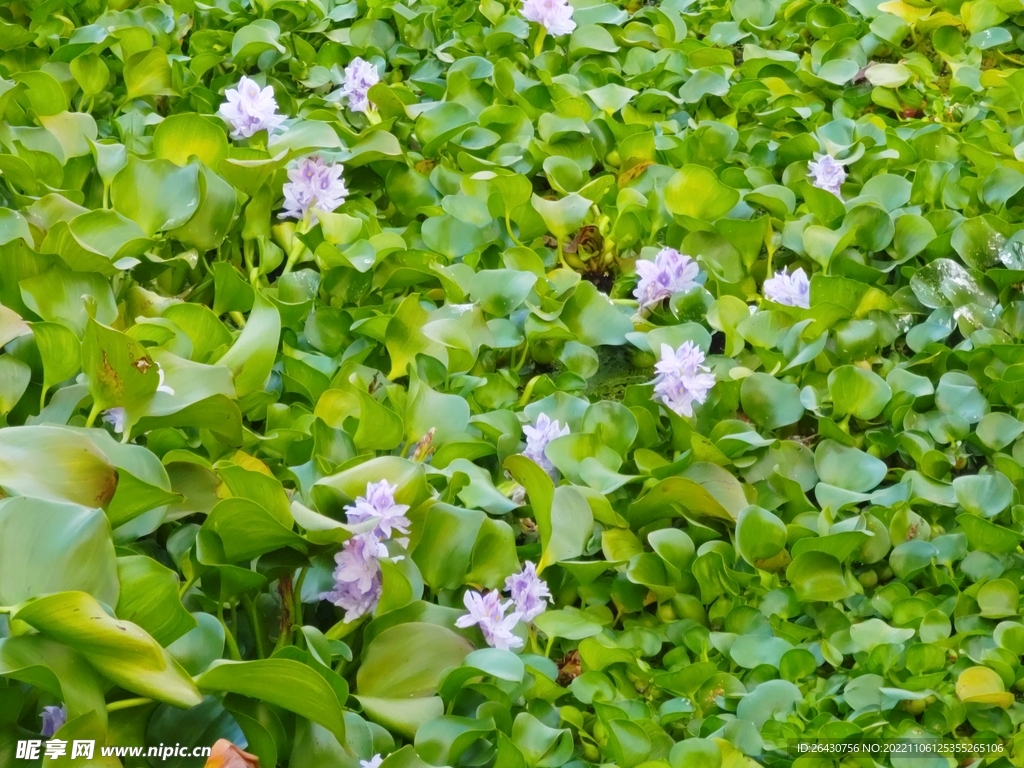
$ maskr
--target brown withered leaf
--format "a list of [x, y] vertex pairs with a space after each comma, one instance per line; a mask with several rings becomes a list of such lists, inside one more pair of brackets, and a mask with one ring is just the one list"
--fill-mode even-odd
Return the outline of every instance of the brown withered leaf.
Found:
[[622, 172], [618, 178], [618, 184], [619, 188], [625, 187], [633, 180], [640, 176], [644, 171], [648, 167], [655, 164], [652, 160], [643, 160]]
[[582, 673], [581, 660], [578, 651], [572, 650], [566, 654], [564, 658], [559, 663], [559, 673], [557, 681], [560, 686], [567, 686], [577, 677]]
[[604, 245], [604, 239], [597, 227], [593, 225], [584, 225], [579, 231], [568, 245], [564, 249], [564, 253], [578, 253], [582, 250], [585, 255], [584, 258], [588, 258], [596, 254], [600, 253]]

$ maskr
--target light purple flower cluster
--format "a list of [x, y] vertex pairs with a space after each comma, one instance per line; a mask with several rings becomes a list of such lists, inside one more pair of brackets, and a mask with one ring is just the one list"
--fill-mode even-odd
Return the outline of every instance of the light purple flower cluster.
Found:
[[359, 760], [361, 768], [379, 768], [383, 761], [382, 755], [378, 753], [373, 756], [370, 760]]
[[41, 732], [44, 738], [50, 739], [55, 733], [63, 727], [67, 720], [67, 711], [65, 705], [59, 706], [45, 706], [40, 716], [42, 721]]
[[[321, 157], [313, 155], [302, 159], [288, 171], [289, 182], [283, 185], [284, 208], [279, 217], [302, 219], [312, 210], [312, 221], [316, 222], [316, 211], [333, 212], [343, 203], [349, 193], [342, 177], [343, 165], [334, 163], [327, 164]], [[261, 88], [253, 79], [243, 76], [236, 88], [225, 91], [226, 101], [219, 107], [219, 114], [232, 126], [231, 137], [237, 139], [248, 138], [263, 130], [271, 132], [285, 121], [286, 117], [277, 113], [277, 105], [272, 87]], [[343, 94], [348, 96], [350, 107], [356, 111], [367, 111], [370, 107], [366, 97], [367, 90], [380, 79], [372, 64], [356, 57], [346, 70], [346, 81], [343, 87]], [[166, 391], [161, 377], [161, 391]]]
[[380, 598], [382, 587], [382, 573], [379, 560], [388, 557], [387, 547], [371, 532], [357, 535], [346, 541], [341, 551], [337, 553], [335, 559], [337, 566], [334, 572], [335, 586], [333, 591], [321, 594], [321, 599], [326, 599], [346, 611], [344, 619], [346, 624], [374, 610]]
[[[396, 503], [394, 495], [398, 487], [390, 485], [387, 480], [367, 484], [365, 496], [357, 497], [354, 504], [346, 507], [346, 513], [349, 524], [358, 524], [377, 517], [378, 523], [372, 532], [379, 540], [386, 540], [392, 537], [396, 531], [406, 536], [409, 534], [411, 522], [405, 515], [410, 506]], [[397, 540], [404, 548], [408, 543], [408, 538], [398, 538]]]
[[808, 171], [813, 177], [813, 186], [840, 196], [841, 187], [847, 176], [845, 169], [830, 155], [824, 154], [816, 161], [808, 161]]
[[764, 283], [764, 290], [765, 298], [778, 304], [806, 309], [810, 307], [810, 287], [808, 277], [801, 267], [788, 274], [783, 270], [776, 272], [772, 278], [767, 279]]
[[715, 377], [704, 364], [705, 356], [701, 349], [690, 341], [686, 341], [679, 348], [674, 350], [667, 344], [661, 345], [661, 359], [655, 366], [655, 398], [680, 416], [692, 416], [694, 403], [703, 403], [707, 398], [708, 393], [715, 384]]
[[666, 247], [657, 254], [654, 260], [637, 260], [636, 269], [640, 279], [634, 291], [641, 311], [646, 310], [661, 303], [665, 299], [678, 292], [688, 290], [697, 285], [696, 279], [699, 274], [699, 267], [693, 259], [675, 249]]
[[542, 25], [548, 34], [559, 36], [570, 33], [576, 29], [576, 23], [572, 20], [573, 9], [566, 0], [524, 0], [522, 11], [523, 17], [529, 21], [536, 22]]
[[[374, 610], [380, 598], [382, 590], [382, 572], [380, 560], [391, 559], [384, 543], [395, 531], [408, 535], [410, 522], [404, 513], [410, 508], [406, 505], [396, 504], [394, 494], [397, 488], [382, 480], [377, 483], [368, 483], [365, 495], [357, 498], [354, 504], [346, 507], [348, 522], [353, 525], [374, 519], [378, 522], [373, 530], [359, 534], [346, 541], [335, 557], [337, 567], [334, 572], [335, 588], [329, 592], [323, 593], [319, 596], [345, 610], [344, 622], [349, 623]], [[407, 539], [396, 539], [403, 547], [408, 543]]]
[[344, 201], [349, 192], [342, 177], [343, 165], [334, 163], [327, 165], [321, 157], [313, 155], [303, 158], [288, 173], [289, 182], [283, 185], [284, 203], [285, 208], [280, 217], [302, 219], [312, 207], [314, 221], [316, 217], [316, 210], [333, 213]]
[[380, 76], [375, 65], [356, 56], [344, 70], [345, 79], [341, 89], [341, 95], [347, 97], [349, 109], [355, 112], [365, 113], [374, 108], [368, 98], [368, 90], [380, 81]]
[[553, 478], [558, 471], [545, 454], [546, 447], [552, 440], [569, 434], [570, 430], [568, 425], [562, 427], [558, 420], [551, 420], [547, 415], [541, 413], [533, 426], [526, 425], [523, 429], [526, 439], [526, 448], [523, 454], [547, 472]]
[[[522, 647], [524, 641], [512, 632], [520, 620], [530, 622], [545, 611], [551, 596], [548, 586], [537, 574], [535, 564], [527, 560], [520, 572], [509, 576], [505, 583], [505, 590], [509, 592], [512, 599], [502, 603], [500, 593], [496, 590], [485, 593], [469, 590], [464, 594], [464, 604], [468, 613], [456, 620], [456, 626], [463, 628], [477, 625], [490, 647], [506, 650]], [[507, 610], [514, 605], [512, 613], [505, 615]]]
[[535, 564], [526, 560], [521, 571], [508, 577], [505, 583], [505, 590], [509, 592], [517, 610], [522, 616], [522, 620], [529, 622], [546, 611], [546, 602], [551, 602], [551, 594], [545, 581], [538, 577]]
[[232, 126], [231, 137], [237, 139], [248, 138], [263, 130], [271, 132], [285, 120], [285, 116], [277, 115], [277, 106], [272, 86], [267, 86], [263, 89], [253, 80], [243, 75], [236, 89], [228, 89], [225, 93], [226, 101], [219, 107], [219, 114]]
[[456, 620], [456, 626], [462, 628], [478, 625], [488, 644], [492, 647], [504, 650], [521, 647], [523, 643], [522, 639], [513, 634], [513, 630], [522, 616], [517, 610], [507, 616], [505, 612], [513, 603], [512, 599], [502, 603], [499, 592], [493, 591], [483, 594], [470, 590], [464, 594], [464, 604], [468, 613]]

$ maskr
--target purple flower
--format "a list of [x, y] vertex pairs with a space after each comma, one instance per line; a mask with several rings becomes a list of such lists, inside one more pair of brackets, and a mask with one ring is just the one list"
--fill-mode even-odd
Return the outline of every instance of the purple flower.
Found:
[[45, 706], [40, 716], [42, 723], [41, 732], [44, 738], [50, 739], [67, 721], [67, 711], [65, 705], [59, 706]]
[[810, 307], [810, 300], [809, 295], [810, 287], [808, 277], [802, 268], [798, 268], [789, 275], [783, 270], [775, 273], [773, 277], [764, 281], [764, 292], [767, 299], [778, 304], [806, 309]]
[[699, 274], [699, 267], [694, 260], [674, 249], [666, 247], [657, 254], [653, 262], [648, 260], [637, 260], [636, 271], [640, 278], [633, 294], [638, 300], [641, 311], [657, 305], [674, 294], [697, 286], [696, 278]]
[[250, 137], [262, 130], [271, 132], [285, 120], [285, 116], [276, 114], [277, 106], [272, 86], [262, 88], [253, 80], [243, 75], [236, 89], [230, 89], [225, 92], [226, 101], [219, 107], [219, 114], [232, 126], [231, 137], [237, 139]]
[[126, 426], [126, 410], [122, 407], [115, 407], [107, 410], [102, 413], [102, 420], [113, 427], [115, 433], [119, 434], [123, 434]]
[[844, 169], [831, 155], [825, 154], [816, 161], [808, 161], [808, 172], [813, 175], [813, 186], [840, 196], [841, 185], [845, 180], [847, 175]]
[[545, 455], [545, 449], [552, 440], [569, 434], [570, 430], [568, 425], [562, 427], [558, 420], [551, 420], [547, 415], [542, 413], [538, 417], [534, 426], [525, 426], [523, 430], [526, 436], [526, 448], [523, 454], [547, 472], [550, 476], [554, 477], [557, 471], [555, 467]]
[[478, 625], [487, 643], [492, 647], [504, 650], [523, 646], [522, 639], [514, 635], [512, 631], [522, 616], [518, 611], [505, 616], [505, 612], [512, 604], [512, 600], [501, 603], [499, 594], [496, 590], [484, 594], [474, 591], [466, 591], [464, 598], [464, 603], [468, 613], [456, 620], [456, 626], [462, 628]]
[[375, 65], [356, 56], [344, 70], [345, 79], [341, 89], [341, 95], [348, 98], [348, 107], [354, 112], [366, 113], [373, 108], [368, 98], [368, 90], [380, 81], [380, 76]]
[[522, 14], [525, 19], [541, 24], [550, 35], [559, 36], [572, 32], [576, 27], [576, 23], [572, 20], [573, 9], [566, 0], [524, 0]]
[[552, 598], [547, 584], [537, 574], [536, 568], [533, 562], [527, 561], [520, 572], [509, 576], [505, 583], [505, 588], [510, 594], [515, 605], [516, 611], [522, 614], [523, 621], [529, 622], [547, 610], [546, 601], [551, 602]]
[[703, 403], [707, 398], [708, 393], [715, 383], [715, 377], [704, 364], [705, 355], [692, 341], [686, 341], [676, 351], [666, 344], [661, 345], [661, 359], [655, 366], [655, 398], [680, 416], [693, 416], [693, 403]]
[[359, 760], [361, 768], [379, 768], [383, 761], [382, 755], [378, 753], [373, 756], [370, 760]]
[[285, 208], [280, 217], [302, 219], [310, 209], [314, 209], [313, 220], [316, 221], [315, 210], [331, 212], [338, 208], [344, 201], [348, 193], [345, 183], [342, 177], [343, 165], [333, 163], [328, 165], [318, 156], [309, 156], [299, 161], [297, 166], [288, 171], [289, 183], [284, 184], [283, 189]]
[[358, 535], [346, 541], [335, 557], [337, 567], [334, 572], [335, 590], [321, 594], [319, 598], [327, 600], [346, 611], [344, 622], [349, 623], [374, 610], [380, 598], [382, 589], [382, 573], [379, 560], [388, 557], [388, 551], [373, 532]]
[[[397, 487], [389, 484], [387, 480], [382, 480], [376, 483], [367, 483], [365, 496], [357, 497], [354, 504], [345, 508], [349, 524], [358, 524], [373, 518], [380, 518], [373, 533], [378, 539], [383, 540], [391, 538], [394, 532], [408, 535], [411, 522], [405, 515], [410, 506], [395, 503], [395, 494]], [[407, 546], [408, 539], [397, 539], [403, 546]]]

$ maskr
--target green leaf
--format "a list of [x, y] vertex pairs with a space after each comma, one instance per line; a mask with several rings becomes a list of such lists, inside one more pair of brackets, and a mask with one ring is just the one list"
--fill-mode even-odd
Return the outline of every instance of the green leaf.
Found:
[[71, 268], [77, 271], [92, 271], [111, 276], [138, 263], [138, 259], [152, 244], [136, 223], [114, 211], [92, 211], [76, 217], [68, 222], [59, 222], [48, 233], [41, 247], [44, 252], [57, 254]]
[[103, 684], [101, 680], [82, 656], [67, 646], [38, 634], [31, 634], [0, 639], [0, 675], [35, 686], [64, 702], [70, 720], [94, 712], [105, 728], [107, 716]]
[[124, 168], [120, 170], [114, 178], [110, 189], [112, 203], [115, 210], [137, 223], [148, 236], [183, 225], [193, 216], [200, 204], [201, 194], [199, 179], [199, 166], [193, 164], [179, 167], [169, 160], [160, 159], [146, 160], [130, 155]]
[[234, 223], [238, 207], [236, 191], [222, 178], [203, 165], [198, 175], [200, 202], [194, 214], [182, 225], [170, 231], [168, 235], [204, 251], [213, 250], [221, 244]]
[[887, 467], [883, 461], [860, 450], [842, 445], [832, 440], [823, 440], [816, 449], [814, 462], [816, 471], [822, 482], [848, 490], [858, 492], [867, 492], [876, 487], [886, 475]]
[[621, 345], [626, 343], [626, 334], [633, 332], [633, 325], [628, 316], [617, 308], [610, 299], [589, 282], [583, 282], [577, 286], [576, 290], [563, 309], [559, 319], [575, 334], [578, 341], [589, 346], [612, 345]]
[[81, 337], [90, 318], [101, 324], [109, 324], [116, 320], [118, 313], [115, 297], [108, 282], [99, 274], [72, 272], [59, 267], [54, 268], [23, 280], [19, 284], [26, 306], [45, 321], [62, 323]]
[[755, 566], [774, 557], [785, 548], [787, 537], [786, 526], [777, 516], [758, 506], [752, 505], [741, 511], [736, 522], [736, 542], [738, 551], [748, 563]]
[[277, 308], [257, 291], [254, 307], [244, 328], [229, 350], [218, 360], [218, 364], [230, 369], [234, 378], [236, 393], [240, 397], [263, 388], [274, 365], [281, 331], [281, 320]]
[[124, 407], [127, 413], [126, 431], [136, 421], [143, 406], [154, 394], [159, 384], [159, 374], [155, 363], [141, 344], [125, 334], [90, 320], [87, 326], [82, 345], [82, 370], [88, 378], [90, 391], [94, 400], [94, 411], [115, 407]]
[[873, 372], [851, 365], [835, 368], [829, 375], [828, 380], [829, 391], [833, 401], [834, 415], [838, 417], [852, 415], [860, 419], [869, 420], [878, 416], [892, 397], [892, 391], [883, 379]]
[[365, 649], [356, 677], [356, 688], [360, 696], [401, 700], [415, 699], [432, 696], [440, 683], [442, 675], [449, 667], [458, 667], [473, 648], [470, 642], [450, 629], [434, 624], [414, 622], [397, 625], [385, 630], [375, 637]]
[[283, 54], [286, 50], [279, 40], [281, 33], [279, 25], [268, 19], [258, 19], [240, 29], [233, 36], [231, 46], [231, 57], [238, 61], [247, 61], [255, 58], [266, 51], [275, 50]]
[[0, 209], [0, 245], [4, 245], [18, 239], [30, 246], [34, 244], [28, 224], [24, 217], [16, 211], [8, 209]]
[[754, 373], [744, 379], [740, 392], [741, 402], [744, 412], [755, 422], [764, 428], [770, 430], [796, 423], [804, 414], [804, 407], [801, 401], [799, 387], [792, 383], [781, 381], [768, 374], [762, 373]]
[[593, 514], [584, 497], [576, 490], [565, 485], [555, 488], [545, 472], [524, 456], [516, 455], [506, 459], [505, 466], [517, 481], [525, 487], [534, 513], [541, 542], [542, 554], [538, 566], [538, 573], [549, 565], [564, 560], [571, 560], [581, 555], [593, 527]]
[[357, 447], [374, 450], [389, 450], [398, 446], [402, 441], [405, 431], [402, 419], [394, 412], [380, 403], [372, 396], [360, 390], [358, 394], [360, 412], [359, 425], [353, 438]]
[[17, 607], [11, 614], [12, 619], [24, 622], [45, 636], [68, 646], [82, 655], [97, 672], [129, 691], [177, 706], [188, 707], [197, 705], [202, 699], [193, 682], [162, 647], [149, 635], [132, 623], [111, 618], [93, 598], [83, 592], [63, 592], [32, 600]]
[[534, 194], [531, 204], [543, 220], [549, 232], [557, 238], [563, 240], [580, 229], [584, 223], [592, 202], [574, 192], [563, 198], [549, 201]]
[[707, 222], [715, 221], [730, 211], [740, 201], [739, 193], [723, 184], [711, 170], [703, 166], [695, 165], [685, 165], [670, 178], [665, 188], [665, 205], [671, 213]]
[[853, 590], [845, 580], [841, 565], [837, 559], [823, 552], [806, 552], [796, 556], [786, 570], [786, 578], [794, 589], [799, 600], [811, 602], [833, 602], [842, 600], [854, 594]]
[[156, 47], [134, 54], [124, 65], [124, 79], [127, 91], [126, 96], [129, 100], [143, 97], [173, 94], [171, 66], [166, 51]]
[[120, 597], [116, 603], [116, 616], [140, 626], [162, 645], [166, 647], [197, 626], [197, 622], [184, 608], [179, 597], [179, 581], [175, 573], [151, 558], [142, 556], [130, 556], [117, 558], [117, 577], [121, 585]]
[[272, 658], [253, 661], [236, 662], [223, 660], [217, 662], [196, 678], [196, 683], [202, 691], [234, 693], [258, 699], [295, 713], [325, 727], [341, 742], [345, 742], [345, 725], [343, 709], [334, 690], [326, 680], [312, 668], [292, 659]]
[[37, 596], [56, 592], [75, 591], [85, 592], [109, 606], [117, 603], [120, 587], [109, 523], [101, 510], [25, 496], [0, 501], [0, 605], [15, 605]]
[[27, 426], [23, 427], [10, 427], [0, 430], [0, 487], [11, 493], [59, 502], [65, 501], [89, 507], [105, 507], [114, 495], [118, 482], [117, 472], [102, 452], [85, 436], [64, 428], [52, 426]]

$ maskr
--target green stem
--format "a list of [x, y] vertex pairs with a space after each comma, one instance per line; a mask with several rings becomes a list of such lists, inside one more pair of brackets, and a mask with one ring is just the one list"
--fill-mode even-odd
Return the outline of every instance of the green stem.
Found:
[[562, 242], [561, 237], [557, 237], [557, 254], [559, 262], [561, 266], [568, 269], [569, 268], [565, 260]]
[[198, 581], [200, 577], [197, 575], [193, 575], [183, 584], [179, 591], [179, 599], [183, 599], [188, 592], [191, 588]]
[[299, 628], [298, 637], [302, 638], [301, 627], [303, 623], [303, 607], [301, 594], [302, 586], [308, 571], [308, 567], [303, 567], [300, 571], [294, 586], [293, 597], [293, 628]]
[[533, 653], [540, 654], [540, 649], [537, 630], [535, 626], [531, 623], [528, 627], [529, 647]]
[[284, 577], [279, 581], [278, 590], [281, 600], [281, 616], [278, 639], [275, 645], [274, 652], [282, 649], [290, 644], [294, 621], [294, 603], [293, 586], [291, 576], [289, 575]]
[[85, 427], [90, 429], [93, 425], [97, 416], [98, 416], [101, 410], [98, 403], [94, 402], [91, 410], [86, 422]]
[[307, 232], [310, 226], [313, 213], [313, 206], [311, 206], [293, 232], [292, 237], [292, 242], [290, 250], [283, 274], [288, 274], [292, 270], [305, 249], [305, 245], [298, 237], [298, 235]]
[[243, 242], [243, 257], [247, 272], [251, 277], [256, 268], [254, 261], [254, 252], [255, 242], [250, 239]]
[[550, 635], [546, 644], [544, 654], [545, 658], [550, 658], [550, 654], [554, 643], [555, 637]]
[[543, 25], [539, 25], [539, 30], [534, 45], [534, 53], [535, 57], [540, 55], [543, 49], [543, 45], [547, 34], [547, 30]]
[[519, 404], [520, 407], [524, 407], [528, 403], [529, 403], [532, 392], [536, 384], [540, 377], [539, 376], [535, 376], [528, 382], [520, 399]]
[[365, 616], [350, 623], [339, 621], [330, 629], [325, 633], [325, 637], [329, 640], [341, 639], [350, 634], [364, 623]]
[[518, 373], [526, 361], [527, 355], [529, 351], [529, 345], [528, 341], [524, 341], [523, 351], [517, 364], [513, 368], [514, 372]]
[[259, 659], [265, 658], [263, 635], [256, 610], [255, 603], [249, 595], [243, 594], [241, 599], [255, 639], [257, 655]]
[[150, 704], [155, 703], [153, 699], [144, 697], [134, 698], [121, 700], [106, 704], [106, 710], [108, 713]]
[[234, 635], [224, 619], [223, 604], [218, 604], [218, 618], [225, 632], [225, 638], [228, 648], [230, 657], [234, 660], [241, 661], [241, 655]]
[[512, 240], [517, 246], [523, 247], [524, 245], [513, 232], [512, 227], [510, 216], [510, 212], [506, 208], [505, 217], [505, 221], [507, 229], [509, 236]]

